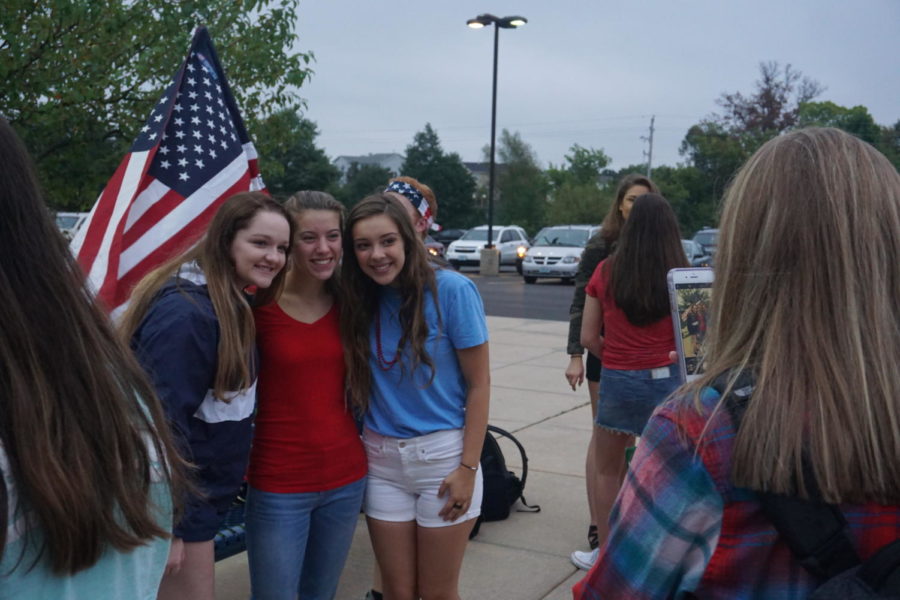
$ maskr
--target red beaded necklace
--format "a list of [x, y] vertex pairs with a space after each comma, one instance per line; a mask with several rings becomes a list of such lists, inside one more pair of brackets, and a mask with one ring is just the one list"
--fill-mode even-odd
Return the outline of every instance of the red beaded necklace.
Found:
[[381, 337], [380, 311], [376, 311], [375, 316], [376, 357], [379, 368], [385, 371], [389, 371], [399, 360], [401, 356], [401, 352], [398, 350], [392, 360], [388, 361], [384, 359]]

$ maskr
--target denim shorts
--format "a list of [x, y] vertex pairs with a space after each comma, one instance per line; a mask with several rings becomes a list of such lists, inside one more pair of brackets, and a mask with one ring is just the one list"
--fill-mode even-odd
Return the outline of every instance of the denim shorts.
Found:
[[422, 527], [443, 527], [458, 524], [476, 517], [480, 514], [483, 485], [481, 469], [477, 471], [472, 500], [467, 512], [454, 521], [446, 521], [438, 514], [447, 502], [447, 496], [439, 497], [437, 493], [444, 478], [459, 467], [463, 446], [463, 429], [439, 431], [417, 437], [403, 439], [383, 436], [365, 427], [363, 434], [364, 445], [367, 453], [369, 468], [368, 480], [364, 504], [366, 515], [377, 520], [397, 522], [415, 521]]
[[640, 435], [655, 408], [667, 398], [681, 384], [676, 364], [660, 368], [641, 370], [626, 370], [610, 369], [604, 366], [601, 372], [599, 398], [595, 425], [614, 431], [634, 435]]

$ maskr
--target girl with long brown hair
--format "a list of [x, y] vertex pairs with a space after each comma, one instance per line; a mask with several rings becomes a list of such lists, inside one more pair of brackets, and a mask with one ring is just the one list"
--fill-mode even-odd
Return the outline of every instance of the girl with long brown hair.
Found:
[[[601, 368], [600, 358], [589, 352], [585, 358], [585, 350], [580, 341], [582, 320], [586, 295], [585, 289], [597, 266], [612, 253], [634, 201], [638, 197], [649, 192], [658, 193], [656, 185], [644, 175], [633, 173], [622, 178], [618, 184], [615, 197], [602, 223], [601, 228], [587, 243], [581, 256], [575, 279], [575, 287], [569, 311], [569, 325], [567, 349], [570, 359], [565, 371], [566, 379], [573, 391], [586, 380], [591, 405], [592, 421], [596, 416]], [[589, 552], [576, 551], [579, 562], [585, 564], [590, 558], [590, 553], [599, 546], [597, 522], [602, 511], [596, 505], [598, 480], [595, 466], [598, 437], [592, 432], [585, 459], [585, 478], [590, 520], [588, 534]]]
[[5, 521], [0, 529], [0, 598], [106, 599], [154, 597], [165, 565], [172, 523], [173, 494], [181, 496], [183, 471], [158, 401], [146, 377], [86, 289], [83, 276], [43, 202], [31, 160], [9, 123], [0, 117], [0, 384], [3, 388], [0, 403], [0, 514]]
[[[656, 411], [645, 430], [617, 504], [607, 547], [601, 551], [599, 564], [576, 589], [576, 598], [619, 596], [633, 598], [807, 598], [820, 582], [799, 560], [762, 510], [760, 492], [820, 499], [838, 506], [847, 523], [843, 535], [863, 561], [900, 534], [900, 309], [900, 174], [881, 153], [852, 135], [835, 129], [809, 128], [779, 136], [764, 144], [737, 173], [724, 198], [703, 374]], [[723, 401], [739, 376], [755, 380], [739, 425]]]
[[473, 283], [458, 273], [432, 266], [401, 201], [385, 193], [365, 198], [351, 210], [345, 230], [342, 279], [348, 299], [342, 311], [342, 327], [348, 366], [348, 389], [352, 403], [364, 416], [363, 440], [369, 463], [365, 508], [370, 535], [383, 581], [384, 597], [398, 600], [458, 598], [458, 580], [468, 536], [480, 511], [482, 484], [479, 463], [487, 422], [490, 389], [487, 328], [481, 299]]
[[203, 496], [190, 496], [184, 515], [177, 525], [168, 569], [160, 588], [160, 598], [206, 600], [214, 597], [213, 539], [245, 476], [255, 401], [255, 331], [248, 290], [256, 288], [255, 304], [265, 304], [280, 290], [285, 262], [292, 243], [293, 224], [283, 206], [260, 192], [244, 192], [227, 199], [214, 216], [205, 236], [196, 246], [149, 274], [135, 289], [120, 328], [153, 381], [185, 459], [196, 465], [195, 475]]
[[338, 320], [342, 298], [338, 282], [344, 207], [326, 192], [300, 191], [284, 202], [294, 221], [296, 237], [284, 288], [276, 302], [254, 309], [260, 358], [257, 413], [248, 476], [249, 485], [245, 512], [252, 597], [256, 600], [331, 600], [335, 594], [359, 516], [367, 471], [366, 458], [354, 419], [345, 402], [346, 370]]
[[[675, 214], [667, 201], [660, 195], [651, 193], [638, 196], [631, 207], [614, 253], [597, 267], [586, 288], [586, 299], [581, 332], [581, 345], [602, 359], [599, 396], [595, 421], [595, 465], [597, 482], [594, 498], [597, 522], [598, 542], [602, 545], [608, 533], [608, 516], [624, 476], [625, 450], [641, 432], [654, 408], [679, 385], [679, 377], [669, 354], [675, 347], [674, 331], [670, 319], [666, 279], [669, 269], [688, 266]], [[570, 558], [579, 568], [590, 569], [600, 550], [595, 548], [591, 553], [575, 552]]]

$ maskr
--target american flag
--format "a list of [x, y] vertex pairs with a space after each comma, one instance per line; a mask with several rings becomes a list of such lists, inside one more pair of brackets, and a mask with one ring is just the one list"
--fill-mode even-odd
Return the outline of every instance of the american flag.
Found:
[[195, 243], [202, 235], [220, 204], [236, 192], [265, 189], [258, 170], [256, 152], [249, 138], [206, 29], [200, 26], [195, 32], [188, 55], [154, 108], [128, 153], [96, 202], [87, 221], [72, 242], [72, 249], [101, 301], [115, 314], [126, 305], [131, 290], [148, 272]]

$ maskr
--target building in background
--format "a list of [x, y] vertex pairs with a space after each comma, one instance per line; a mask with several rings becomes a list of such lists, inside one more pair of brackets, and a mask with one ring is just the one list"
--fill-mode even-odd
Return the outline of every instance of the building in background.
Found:
[[380, 167], [385, 168], [395, 175], [400, 175], [402, 166], [405, 160], [403, 155], [396, 153], [369, 153], [371, 154], [360, 156], [352, 156], [344, 155], [336, 157], [332, 162], [342, 173], [340, 180], [342, 184], [346, 183], [346, 175], [351, 166], [355, 163], [360, 166], [367, 165], [376, 165]]

